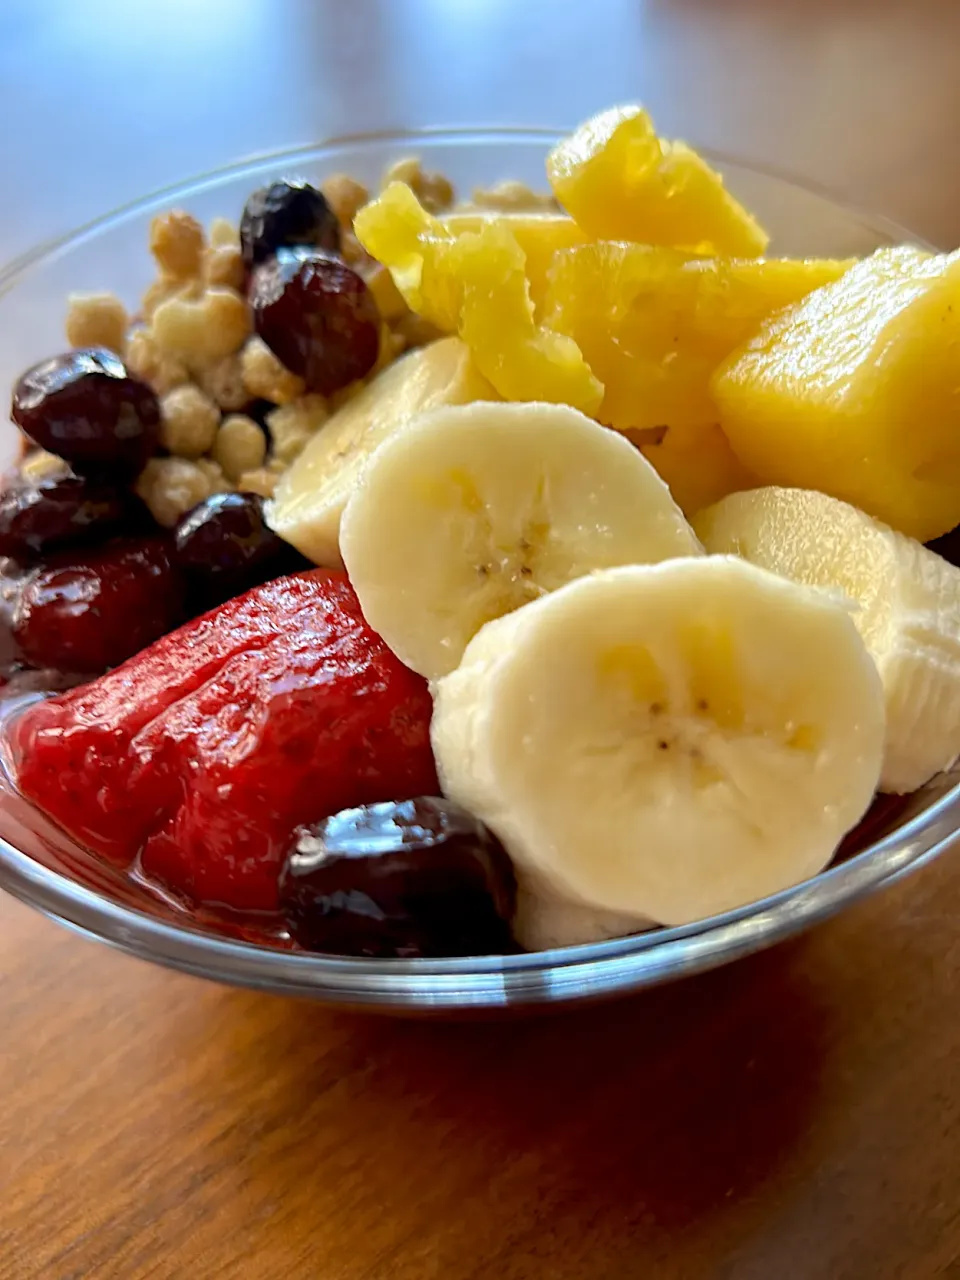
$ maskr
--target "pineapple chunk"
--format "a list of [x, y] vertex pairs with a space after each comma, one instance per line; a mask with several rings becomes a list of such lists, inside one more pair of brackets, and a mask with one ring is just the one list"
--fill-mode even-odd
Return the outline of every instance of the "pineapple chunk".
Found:
[[588, 414], [596, 413], [604, 391], [571, 338], [538, 324], [526, 272], [526, 256], [507, 216], [479, 219], [476, 230], [461, 229], [458, 235], [422, 209], [411, 190], [396, 182], [358, 213], [353, 227], [364, 248], [389, 269], [407, 305], [446, 332], [457, 332], [470, 348], [477, 366], [502, 398], [517, 400], [540, 400], [570, 404]]
[[792, 308], [773, 317], [749, 343], [718, 370], [711, 384], [724, 432], [742, 463], [766, 484], [815, 489], [844, 500], [923, 542], [960, 524], [960, 376], [956, 357], [960, 347], [960, 253], [931, 256], [906, 247], [882, 250]]
[[724, 188], [722, 179], [697, 153], [681, 142], [669, 142], [658, 138], [648, 113], [640, 106], [624, 106], [601, 112], [556, 146], [548, 158], [547, 173], [555, 196], [589, 237], [677, 247], [693, 251], [751, 257], [763, 253], [769, 238], [753, 217]]
[[533, 213], [492, 213], [465, 212], [446, 215], [441, 221], [444, 228], [456, 237], [466, 232], [477, 232], [494, 223], [504, 226], [516, 239], [525, 256], [525, 271], [535, 309], [541, 307], [548, 287], [548, 274], [556, 251], [587, 243], [587, 237], [571, 218], [555, 214]]
[[717, 366], [759, 329], [768, 316], [845, 273], [853, 260], [721, 260], [692, 257], [675, 250], [614, 242], [597, 242], [555, 252], [543, 309], [544, 323], [573, 339], [606, 389], [599, 420], [618, 429], [670, 426], [698, 428], [717, 419], [709, 382]]
[[[688, 518], [732, 493], [756, 488], [759, 482], [739, 461], [719, 427], [713, 424], [692, 428], [669, 428], [658, 443], [644, 443], [642, 436], [637, 440], [642, 452], [668, 486], [675, 501]], [[627, 432], [628, 437], [636, 438], [635, 433]]]
[[447, 333], [456, 332], [462, 299], [462, 289], [451, 268], [450, 257], [456, 243], [456, 236], [422, 206], [410, 187], [400, 182], [391, 182], [381, 195], [359, 210], [354, 221], [354, 231], [361, 244], [372, 257], [388, 268], [401, 295], [409, 308]]

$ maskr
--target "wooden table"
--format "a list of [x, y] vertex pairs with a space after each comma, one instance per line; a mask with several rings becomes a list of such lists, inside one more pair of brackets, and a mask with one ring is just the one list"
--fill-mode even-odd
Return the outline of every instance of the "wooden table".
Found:
[[[210, 986], [148, 967], [72, 936], [5, 898], [0, 907], [0, 1280], [250, 1277], [254, 1280], [387, 1280], [652, 1277], [665, 1280], [923, 1280], [960, 1275], [960, 855], [950, 856], [802, 939], [724, 971], [608, 1007], [524, 1022], [447, 1025], [373, 1020]], [[667, 129], [807, 175], [944, 243], [960, 241], [960, 7], [951, 0], [594, 0], [588, 8], [560, 3], [253, 0], [237, 5], [101, 0], [5, 0], [0, 15], [0, 151], [8, 199], [0, 203], [0, 257], [158, 184], [243, 154], [351, 128], [478, 120], [570, 123], [608, 101], [643, 96]], [[133, 100], [157, 127], [135, 126]]]

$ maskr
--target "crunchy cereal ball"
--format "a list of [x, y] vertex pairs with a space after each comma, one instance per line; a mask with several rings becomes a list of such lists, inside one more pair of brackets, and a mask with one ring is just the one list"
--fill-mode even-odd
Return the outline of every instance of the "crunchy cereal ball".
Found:
[[424, 172], [419, 157], [406, 157], [397, 161], [386, 170], [381, 183], [382, 188], [395, 181], [402, 182], [410, 186], [423, 206], [430, 212], [436, 214], [449, 209], [454, 199], [454, 190], [450, 182], [442, 174]]
[[211, 493], [216, 493], [232, 491], [233, 487], [225, 475], [219, 462], [211, 458], [205, 457], [198, 459], [197, 464], [209, 482]]
[[220, 419], [220, 412], [215, 402], [193, 383], [187, 383], [166, 393], [160, 400], [161, 415], [160, 444], [174, 454], [187, 458], [197, 458], [210, 450], [215, 440]]
[[370, 265], [361, 273], [374, 298], [381, 318], [386, 321], [394, 321], [407, 314], [409, 310], [388, 269], [372, 259]]
[[238, 228], [228, 219], [221, 217], [216, 217], [211, 222], [208, 235], [210, 247], [235, 246], [239, 248], [240, 242]]
[[201, 224], [189, 214], [181, 210], [173, 210], [155, 216], [151, 222], [149, 245], [162, 274], [181, 279], [190, 279], [199, 276], [204, 245], [204, 233]]
[[128, 336], [123, 354], [125, 364], [129, 373], [149, 384], [159, 396], [178, 386], [189, 381], [189, 373], [183, 362], [161, 352], [150, 329], [141, 326], [132, 330]]
[[208, 286], [223, 286], [242, 293], [245, 283], [245, 269], [239, 245], [228, 244], [208, 247], [204, 252], [203, 269], [203, 279]]
[[245, 346], [240, 356], [243, 383], [250, 399], [265, 399], [279, 405], [287, 404], [301, 397], [305, 391], [305, 381], [287, 369], [259, 337], [255, 336]]
[[351, 229], [356, 212], [370, 199], [368, 189], [347, 174], [335, 174], [321, 184], [322, 193], [343, 228]]
[[224, 410], [231, 411], [243, 408], [251, 398], [244, 384], [241, 354], [235, 353], [200, 371], [198, 375], [198, 382], [203, 391]]
[[158, 307], [154, 315], [152, 328], [157, 344], [164, 353], [178, 358], [194, 371], [205, 368], [238, 350], [252, 331], [252, 316], [244, 298], [231, 289], [217, 287], [208, 289], [198, 298], [180, 295], [169, 298]]
[[184, 514], [206, 498], [214, 491], [208, 474], [197, 462], [178, 457], [152, 458], [147, 464], [137, 481], [136, 492], [147, 506], [156, 521], [163, 527], [172, 528]]
[[272, 443], [272, 458], [285, 465], [289, 465], [298, 456], [312, 436], [327, 419], [329, 412], [325, 398], [315, 394], [308, 394], [293, 402], [277, 409], [267, 415], [266, 420]]
[[236, 483], [244, 473], [257, 470], [263, 466], [266, 454], [266, 439], [260, 426], [247, 415], [229, 415], [219, 428], [212, 450], [213, 458], [228, 479]]
[[519, 212], [556, 213], [560, 207], [553, 194], [536, 192], [524, 183], [513, 180], [504, 180], [489, 188], [476, 188], [472, 194], [472, 208], [502, 212]]
[[191, 288], [191, 282], [186, 283], [182, 280], [164, 275], [160, 275], [149, 285], [142, 296], [140, 306], [140, 317], [149, 324], [159, 305], [171, 297], [181, 294], [196, 294]]
[[266, 498], [272, 498], [279, 477], [279, 473], [264, 467], [241, 473], [237, 481], [237, 491], [254, 493]]
[[69, 344], [76, 348], [96, 346], [105, 347], [118, 354], [122, 354], [129, 320], [124, 304], [113, 293], [87, 293], [83, 294], [71, 294], [68, 299], [68, 312], [66, 322], [66, 334]]

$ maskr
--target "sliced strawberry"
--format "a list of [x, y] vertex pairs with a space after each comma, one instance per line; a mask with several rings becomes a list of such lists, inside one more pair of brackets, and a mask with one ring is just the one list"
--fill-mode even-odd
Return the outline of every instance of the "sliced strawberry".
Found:
[[352, 589], [343, 574], [317, 570], [270, 582], [183, 627], [92, 684], [29, 708], [14, 729], [19, 785], [23, 793], [93, 851], [128, 865], [140, 854], [143, 871], [191, 900], [250, 910], [275, 909], [280, 858], [293, 828], [348, 806], [436, 792], [437, 782], [429, 740], [431, 702], [425, 682], [402, 665], [364, 621]]

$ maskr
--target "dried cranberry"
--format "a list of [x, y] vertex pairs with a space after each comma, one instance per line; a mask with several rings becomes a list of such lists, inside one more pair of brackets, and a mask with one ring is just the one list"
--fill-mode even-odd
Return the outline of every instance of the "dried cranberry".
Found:
[[88, 674], [102, 672], [121, 663], [183, 621], [183, 589], [165, 538], [158, 538], [124, 539], [83, 555], [63, 553], [29, 576], [20, 593], [14, 614], [13, 635], [22, 654], [32, 665]]
[[149, 385], [129, 376], [122, 360], [105, 348], [78, 349], [39, 363], [22, 375], [14, 389], [11, 413], [14, 422], [39, 446], [68, 461], [77, 473], [104, 472], [132, 475], [139, 471], [155, 449], [159, 434], [160, 412], [157, 397]]
[[24, 560], [34, 559], [40, 553], [65, 544], [88, 542], [111, 532], [124, 522], [131, 504], [130, 499], [107, 481], [76, 475], [65, 462], [41, 474], [10, 473], [0, 481], [0, 554]]
[[264, 499], [258, 494], [232, 492], [212, 495], [196, 506], [181, 519], [175, 531], [177, 560], [189, 583], [192, 603], [199, 609], [209, 608], [273, 578], [311, 565], [268, 527], [264, 515]]
[[502, 953], [513, 949], [507, 924], [515, 903], [515, 883], [511, 863], [499, 842], [470, 814], [445, 799], [423, 797], [413, 800], [374, 804], [347, 810], [296, 831], [279, 879], [281, 906], [292, 935], [307, 949], [345, 955], [429, 957]]
[[252, 277], [249, 297], [258, 334], [287, 368], [305, 380], [309, 389], [327, 395], [365, 376], [375, 364], [379, 348], [379, 314], [372, 295], [360, 275], [334, 256], [310, 249], [286, 249], [258, 267]]
[[279, 249], [297, 245], [315, 246], [338, 254], [340, 250], [340, 229], [338, 221], [321, 191], [302, 180], [281, 180], [254, 192], [248, 199], [241, 218], [240, 237], [244, 263], [250, 269], [275, 254]]

